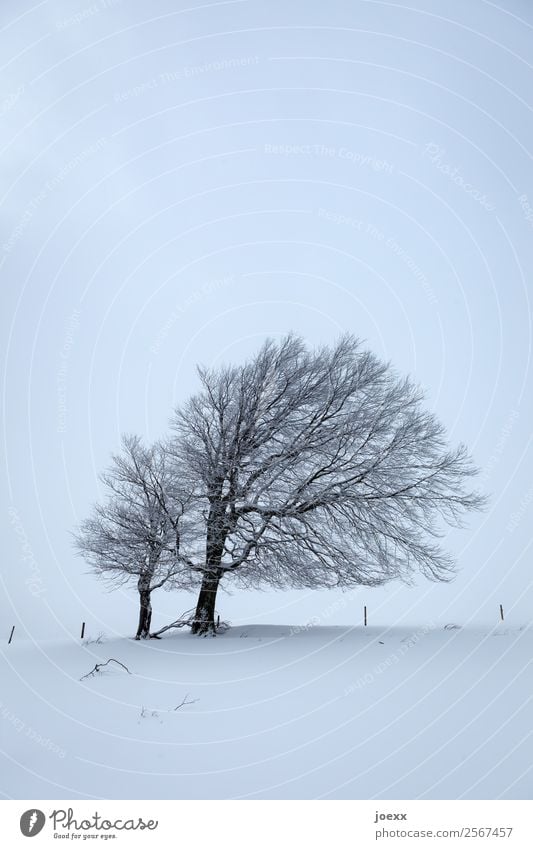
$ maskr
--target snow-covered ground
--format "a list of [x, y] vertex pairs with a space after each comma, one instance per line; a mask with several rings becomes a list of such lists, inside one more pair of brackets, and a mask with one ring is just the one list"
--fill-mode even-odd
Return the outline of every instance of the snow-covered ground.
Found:
[[[139, 642], [116, 638], [89, 645], [60, 642], [37, 644], [19, 639], [1, 649], [1, 792], [9, 798], [406, 798], [531, 798], [533, 790], [532, 676], [533, 628], [502, 626], [490, 630], [444, 629], [442, 625], [408, 629], [258, 626], [233, 628], [214, 639], [195, 638], [184, 632], [170, 632], [161, 641]], [[132, 672], [110, 663], [100, 675], [79, 679], [107, 658], [116, 658]]]

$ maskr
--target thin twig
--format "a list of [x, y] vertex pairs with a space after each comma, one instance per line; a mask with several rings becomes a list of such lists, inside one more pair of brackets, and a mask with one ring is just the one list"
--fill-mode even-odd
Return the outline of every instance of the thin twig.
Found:
[[122, 663], [113, 658], [109, 658], [105, 663], [95, 664], [95, 667], [89, 672], [81, 677], [80, 680], [84, 680], [86, 678], [91, 677], [96, 674], [99, 673], [102, 668], [106, 666], [111, 662], [115, 663], [122, 667], [128, 674], [132, 674], [128, 668]]
[[177, 705], [174, 709], [174, 711], [176, 711], [182, 707], [186, 705], [190, 705], [195, 703], [199, 701], [199, 699], [189, 700], [188, 699], [188, 693], [184, 698], [181, 703]]

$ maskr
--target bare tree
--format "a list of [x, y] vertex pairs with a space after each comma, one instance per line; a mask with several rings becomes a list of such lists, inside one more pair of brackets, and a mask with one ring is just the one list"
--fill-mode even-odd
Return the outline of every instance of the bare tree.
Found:
[[204, 527], [204, 537], [190, 553], [189, 565], [204, 574], [192, 623], [192, 633], [215, 632], [215, 599], [221, 578], [232, 577], [247, 586], [261, 582], [280, 587], [347, 587], [359, 584], [374, 586], [395, 578], [407, 578], [417, 569], [433, 580], [448, 580], [453, 572], [453, 559], [436, 543], [446, 524], [460, 526], [464, 512], [483, 507], [484, 497], [464, 487], [475, 472], [464, 445], [449, 449], [442, 424], [422, 406], [423, 394], [407, 379], [399, 379], [390, 366], [363, 349], [355, 338], [344, 336], [334, 347], [308, 351], [301, 339], [291, 335], [278, 343], [269, 340], [251, 361], [241, 366], [199, 371], [203, 389], [173, 419], [174, 437], [169, 448], [175, 464], [195, 482], [198, 498], [196, 509]]
[[166, 451], [160, 443], [146, 449], [137, 436], [123, 436], [121, 453], [113, 456], [110, 468], [100, 476], [106, 491], [106, 498], [103, 503], [95, 505], [91, 517], [83, 522], [75, 535], [75, 546], [96, 573], [108, 580], [113, 588], [135, 580], [138, 589], [140, 610], [136, 639], [149, 637], [152, 613], [151, 594], [156, 588], [190, 585], [192, 573], [182, 556], [183, 537], [191, 530], [186, 514], [191, 498], [170, 469]]

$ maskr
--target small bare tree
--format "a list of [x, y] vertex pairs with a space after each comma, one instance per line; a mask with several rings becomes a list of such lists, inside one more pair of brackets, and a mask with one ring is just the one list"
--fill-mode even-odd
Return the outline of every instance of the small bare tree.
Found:
[[186, 514], [191, 499], [170, 470], [167, 453], [162, 445], [158, 443], [148, 449], [137, 436], [123, 436], [121, 453], [114, 455], [109, 469], [100, 476], [106, 491], [106, 498], [103, 503], [95, 505], [92, 515], [81, 524], [75, 536], [75, 547], [97, 574], [108, 580], [113, 588], [135, 580], [138, 589], [140, 610], [136, 639], [147, 638], [150, 633], [152, 612], [151, 595], [154, 590], [161, 587], [189, 586], [193, 574], [181, 555], [183, 540], [190, 528]]
[[254, 587], [260, 581], [276, 586], [345, 587], [361, 584], [373, 586], [395, 578], [410, 576], [417, 568], [430, 579], [449, 580], [455, 563], [435, 542], [446, 523], [459, 526], [464, 512], [481, 508], [485, 499], [464, 487], [475, 471], [464, 445], [449, 449], [442, 424], [422, 406], [423, 394], [347, 335], [332, 348], [309, 351], [300, 339], [291, 335], [278, 343], [269, 340], [252, 360], [242, 366], [199, 371], [203, 389], [173, 419], [174, 436], [170, 448], [176, 467], [193, 479], [199, 498], [196, 508], [204, 529], [203, 543], [191, 556], [189, 564], [204, 573], [192, 625], [193, 633], [215, 632], [215, 599], [220, 580], [227, 576]]

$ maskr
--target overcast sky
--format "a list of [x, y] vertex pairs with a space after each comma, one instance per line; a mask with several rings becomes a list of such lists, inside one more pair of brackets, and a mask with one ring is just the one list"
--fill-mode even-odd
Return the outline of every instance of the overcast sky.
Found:
[[[350, 593], [242, 592], [218, 598], [223, 617], [239, 622], [358, 624], [366, 602], [371, 623], [496, 623], [500, 602], [510, 623], [531, 622], [531, 525], [533, 520], [530, 281], [533, 264], [532, 73], [533, 6], [524, 2], [413, 0], [409, 2], [235, 0], [219, 3], [111, 0], [35, 3], [5, 0], [0, 7], [1, 93], [0, 261], [2, 282], [2, 580], [0, 596], [1, 641], [13, 623], [36, 639], [75, 633], [82, 619], [91, 633], [131, 632], [136, 614], [134, 590], [109, 594], [72, 552], [69, 532], [101, 494], [97, 477], [125, 430], [153, 439], [163, 434], [173, 408], [197, 388], [195, 364], [243, 360], [266, 338], [294, 330], [314, 344], [331, 341], [348, 330], [426, 389], [428, 404], [446, 424], [453, 442], [466, 441], [482, 471], [481, 485], [492, 494], [489, 510], [445, 540], [459, 560], [458, 576], [450, 586], [418, 582]], [[162, 624], [193, 605], [193, 595], [154, 595], [155, 621]]]

